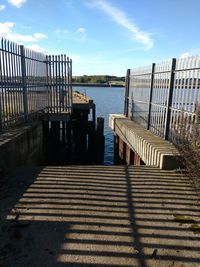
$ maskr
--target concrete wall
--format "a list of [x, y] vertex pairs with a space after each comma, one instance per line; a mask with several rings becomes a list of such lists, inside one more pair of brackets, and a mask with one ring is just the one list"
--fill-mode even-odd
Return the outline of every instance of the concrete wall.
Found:
[[178, 151], [173, 144], [165, 140], [164, 140], [145, 129], [130, 119], [125, 117], [124, 115], [110, 114], [109, 119], [109, 124], [113, 131], [115, 135], [119, 137], [119, 154], [120, 158], [125, 159], [127, 158], [123, 148], [125, 143], [134, 153], [134, 164], [137, 165], [145, 163], [146, 165], [151, 166], [158, 167], [166, 170], [179, 168], [180, 164], [178, 158], [180, 156]]
[[41, 164], [43, 159], [43, 135], [42, 126], [41, 122], [35, 122], [19, 128], [12, 130], [6, 132], [0, 135], [0, 172], [15, 166], [30, 165], [35, 165], [39, 163]]

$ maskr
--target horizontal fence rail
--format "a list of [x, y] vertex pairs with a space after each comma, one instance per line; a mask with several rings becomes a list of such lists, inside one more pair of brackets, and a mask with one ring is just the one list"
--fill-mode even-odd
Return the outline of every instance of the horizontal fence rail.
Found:
[[200, 89], [200, 56], [192, 57], [170, 60], [157, 64], [153, 63], [152, 65], [142, 68], [137, 68], [127, 71], [126, 83], [125, 106], [124, 114], [147, 129], [159, 136], [165, 139], [173, 142], [177, 142], [177, 137], [181, 130], [182, 125], [190, 133], [196, 118], [197, 101]]
[[10, 128], [27, 121], [31, 119], [40, 112], [45, 110], [50, 113], [65, 112], [71, 112], [72, 106], [72, 61], [66, 55], [48, 56], [31, 50], [21, 45], [16, 44], [5, 39], [1, 38], [0, 41], [0, 131]]

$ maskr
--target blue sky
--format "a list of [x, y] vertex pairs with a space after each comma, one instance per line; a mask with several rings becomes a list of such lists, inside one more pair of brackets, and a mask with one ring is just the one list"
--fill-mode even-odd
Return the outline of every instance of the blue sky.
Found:
[[159, 62], [169, 58], [200, 54], [199, 16], [200, 12], [200, 0], [85, 0], [0, 0], [0, 35], [18, 43], [22, 43], [29, 48], [48, 54], [68, 54], [73, 60], [73, 75], [92, 74], [104, 74], [124, 76], [127, 68], [131, 68], [150, 64], [153, 62]]

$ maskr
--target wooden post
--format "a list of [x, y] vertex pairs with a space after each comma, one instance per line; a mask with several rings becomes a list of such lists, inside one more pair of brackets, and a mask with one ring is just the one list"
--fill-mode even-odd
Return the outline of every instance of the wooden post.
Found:
[[45, 141], [47, 141], [49, 137], [49, 121], [44, 121], [43, 119], [42, 123], [43, 133], [43, 137]]
[[66, 125], [65, 121], [62, 121], [62, 142], [63, 148], [65, 146], [66, 138], [66, 128], [65, 123]]
[[119, 155], [120, 163], [124, 162], [123, 161], [123, 141], [119, 136]]
[[136, 153], [134, 153], [134, 165], [136, 166], [140, 166], [140, 158], [138, 154]]
[[93, 163], [94, 162], [95, 162], [95, 136], [95, 132], [94, 123], [93, 121], [89, 121], [88, 124], [88, 142], [87, 146], [88, 152], [88, 156], [89, 162]]
[[125, 94], [124, 110], [124, 114], [127, 118], [129, 114], [128, 115], [129, 111], [128, 113], [129, 101], [129, 97], [130, 81], [130, 69], [127, 70], [126, 79]]
[[53, 147], [55, 150], [58, 150], [60, 142], [60, 121], [54, 121], [52, 122], [51, 123], [51, 135], [52, 139]]
[[95, 130], [96, 126], [96, 108], [95, 104], [93, 104], [92, 111], [92, 120], [94, 128]]
[[126, 164], [129, 165], [134, 165], [134, 153], [130, 147], [130, 146], [126, 144]]
[[114, 164], [119, 164], [119, 136], [118, 135], [114, 135]]
[[25, 59], [24, 46], [22, 45], [20, 45], [20, 49], [21, 63], [21, 67], [22, 81], [23, 97], [24, 116], [24, 120], [27, 121], [28, 119], [28, 101], [27, 92], [26, 75], [26, 68]]
[[67, 121], [66, 124], [66, 134], [67, 150], [70, 155], [72, 152], [72, 132], [71, 134], [72, 130], [72, 125], [71, 121]]
[[131, 148], [130, 151], [130, 165], [134, 165], [134, 152]]
[[152, 66], [151, 78], [150, 93], [149, 104], [148, 117], [147, 126], [147, 130], [151, 129], [150, 128], [151, 114], [152, 101], [153, 89], [154, 76], [155, 68], [155, 63], [153, 63]]
[[172, 62], [171, 73], [169, 89], [168, 96], [168, 98], [166, 110], [165, 126], [164, 133], [164, 139], [167, 140], [168, 140], [169, 136], [170, 121], [171, 113], [172, 99], [173, 95], [174, 81], [174, 77], [175, 73], [174, 73], [176, 65], [176, 59], [174, 58], [173, 57]]
[[121, 164], [126, 164], [126, 144], [120, 137], [119, 139], [119, 159], [121, 160], [119, 160]]
[[99, 164], [103, 164], [104, 158], [104, 146], [105, 142], [104, 131], [104, 118], [100, 117], [98, 117], [97, 120], [96, 138], [96, 163]]
[[130, 154], [131, 156], [130, 150], [131, 152], [130, 146], [126, 144], [126, 161], [127, 165], [130, 165]]

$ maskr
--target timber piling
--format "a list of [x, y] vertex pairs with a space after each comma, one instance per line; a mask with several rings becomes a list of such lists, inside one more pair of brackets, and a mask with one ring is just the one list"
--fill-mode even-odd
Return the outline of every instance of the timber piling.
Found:
[[78, 92], [74, 92], [73, 95], [72, 113], [63, 115], [57, 114], [57, 116], [47, 114], [44, 118], [43, 127], [45, 146], [45, 153], [48, 164], [85, 164], [103, 164], [104, 156], [104, 118], [96, 118], [96, 110], [95, 104], [92, 99], [89, 98]]

